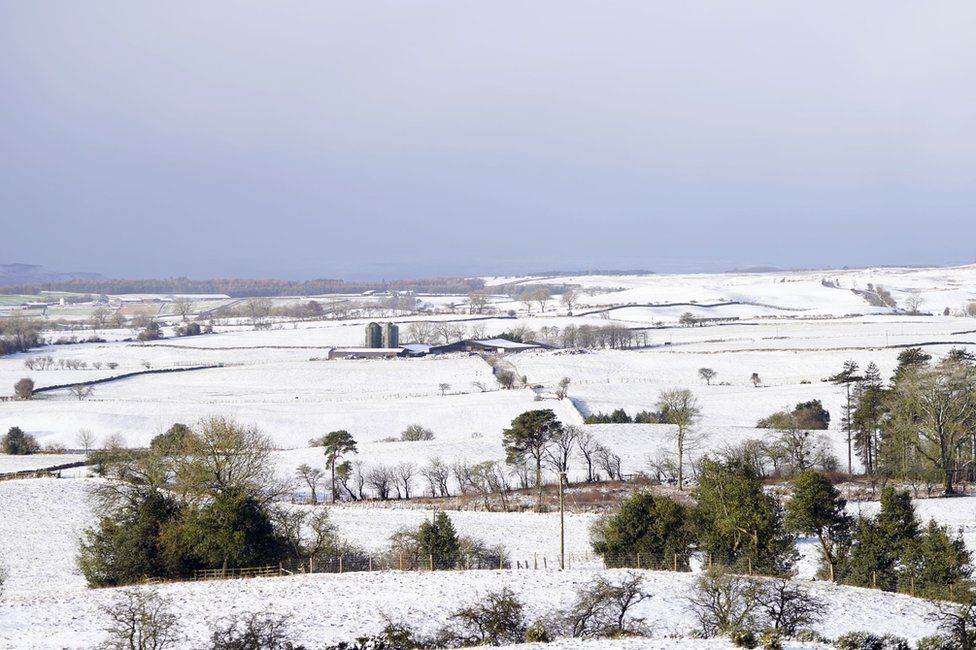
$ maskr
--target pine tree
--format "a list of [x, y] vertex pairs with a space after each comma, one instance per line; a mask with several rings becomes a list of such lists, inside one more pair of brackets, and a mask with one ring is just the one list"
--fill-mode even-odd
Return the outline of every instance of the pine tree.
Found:
[[834, 581], [838, 556], [844, 553], [850, 541], [852, 519], [845, 511], [846, 501], [833, 486], [828, 478], [812, 470], [802, 471], [794, 480], [792, 498], [787, 502], [784, 523], [787, 530], [805, 535], [815, 535], [820, 542], [822, 557], [822, 574]]
[[461, 559], [461, 543], [451, 520], [445, 512], [437, 512], [431, 521], [426, 521], [421, 524], [418, 531], [418, 551], [421, 562], [431, 561], [434, 569], [453, 569], [458, 567]]
[[710, 555], [715, 564], [732, 566], [742, 569], [751, 564], [754, 571], [770, 574], [786, 574], [796, 560], [795, 540], [783, 529], [782, 510], [775, 498], [764, 492], [761, 477], [752, 464], [734, 458], [721, 462], [706, 458], [702, 463], [696, 497], [698, 503], [695, 513], [700, 548]]

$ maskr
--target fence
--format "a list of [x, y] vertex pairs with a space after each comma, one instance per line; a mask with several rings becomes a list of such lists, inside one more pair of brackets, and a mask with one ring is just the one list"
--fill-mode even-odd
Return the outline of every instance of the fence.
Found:
[[[529, 571], [584, 570], [590, 571], [617, 568], [690, 573], [713, 567], [711, 556], [703, 553], [632, 554], [605, 556], [571, 553], [564, 556], [562, 564], [558, 555], [534, 553], [530, 555], [515, 556], [504, 553], [490, 552], [478, 554], [421, 554], [413, 552], [373, 554], [351, 552], [342, 554], [322, 554], [302, 562], [254, 567], [207, 569], [195, 570], [192, 580], [211, 580], [259, 577], [276, 577], [298, 574], [325, 573], [336, 574], [390, 571], [413, 572], [495, 570]], [[754, 566], [750, 559], [732, 564], [722, 564], [731, 572], [745, 575], [761, 575], [765, 572]]]

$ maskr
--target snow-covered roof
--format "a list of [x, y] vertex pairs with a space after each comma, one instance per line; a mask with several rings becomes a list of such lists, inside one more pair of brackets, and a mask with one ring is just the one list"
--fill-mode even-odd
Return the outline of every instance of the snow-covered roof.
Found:
[[476, 340], [472, 342], [488, 347], [494, 347], [512, 349], [521, 349], [536, 348], [540, 347], [538, 344], [522, 343], [500, 338], [493, 338], [495, 339]]

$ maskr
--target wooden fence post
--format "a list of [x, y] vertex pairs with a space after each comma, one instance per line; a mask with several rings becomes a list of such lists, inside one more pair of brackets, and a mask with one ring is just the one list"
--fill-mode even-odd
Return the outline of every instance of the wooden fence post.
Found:
[[636, 561], [636, 568], [639, 569], [641, 568], [641, 554], [637, 552]]
[[341, 574], [343, 573], [343, 556], [341, 555], [339, 556], [338, 567], [338, 573]]
[[403, 569], [403, 557], [401, 552], [399, 555], [398, 553], [399, 565], [399, 569], [402, 573]]
[[678, 570], [678, 554], [674, 554], [674, 558], [673, 569], [676, 573]]
[[752, 576], [753, 571], [751, 558], [748, 558], [748, 575]]
[[429, 556], [429, 565], [430, 571], [433, 571], [434, 569], [433, 555], [431, 553]]

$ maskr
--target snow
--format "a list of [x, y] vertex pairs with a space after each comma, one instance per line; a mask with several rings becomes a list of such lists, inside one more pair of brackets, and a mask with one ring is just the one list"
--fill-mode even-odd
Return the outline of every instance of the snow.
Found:
[[[526, 603], [527, 615], [532, 620], [572, 604], [575, 592], [596, 575], [596, 571], [508, 570], [495, 571], [335, 574], [161, 585], [158, 592], [171, 600], [180, 617], [182, 630], [193, 637], [203, 638], [214, 619], [264, 610], [291, 617], [291, 634], [296, 642], [315, 647], [378, 632], [384, 624], [384, 616], [410, 624], [428, 634], [445, 624], [451, 611], [492, 591], [509, 587]], [[99, 609], [117, 598], [117, 590], [104, 589], [94, 591], [14, 597], [0, 603], [0, 645], [35, 648], [90, 648], [102, 639], [106, 616]], [[830, 604], [830, 614], [815, 628], [830, 638], [855, 630], [887, 631], [913, 640], [936, 631], [925, 615], [933, 608], [922, 600], [870, 590], [820, 584], [811, 587]], [[652, 598], [638, 605], [634, 612], [652, 624], [656, 636], [685, 635], [696, 625], [685, 601], [694, 575], [643, 571]], [[606, 571], [610, 579], [620, 576], [621, 571]], [[698, 647], [729, 647], [710, 643]]]
[[36, 470], [83, 461], [87, 458], [82, 454], [46, 454], [12, 455], [0, 453], [0, 474], [23, 471]]

